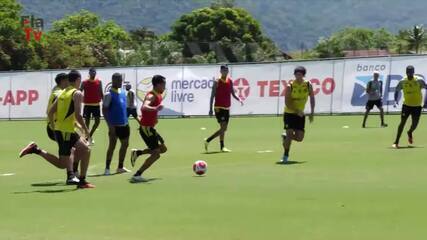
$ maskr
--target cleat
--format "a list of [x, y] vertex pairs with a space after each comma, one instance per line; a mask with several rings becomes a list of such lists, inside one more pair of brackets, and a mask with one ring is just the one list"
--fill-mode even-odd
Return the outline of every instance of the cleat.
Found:
[[105, 169], [104, 174], [104, 176], [108, 176], [111, 175], [110, 169]]
[[397, 149], [399, 149], [399, 145], [395, 143], [392, 145], [392, 148]]
[[28, 154], [36, 153], [35, 152], [35, 151], [37, 148], [37, 144], [34, 142], [30, 142], [32, 143], [29, 143], [26, 147], [22, 149], [19, 155], [20, 158]]
[[117, 168], [116, 173], [117, 174], [129, 173], [132, 172], [124, 167], [122, 168]]
[[277, 163], [282, 164], [287, 164], [288, 160], [289, 160], [289, 156], [283, 155], [282, 159]]
[[204, 138], [204, 147], [206, 152], [208, 152], [208, 149], [209, 143], [206, 138], [205, 140]]
[[74, 176], [66, 180], [66, 185], [78, 185], [80, 181], [76, 176]]
[[131, 164], [133, 168], [135, 165], [136, 159], [138, 158], [137, 151], [139, 150], [135, 149], [132, 149], [131, 152]]
[[86, 182], [85, 182], [81, 184], [79, 183], [77, 186], [77, 188], [82, 189], [86, 189], [95, 188], [96, 186], [90, 183]]
[[231, 150], [224, 147], [224, 148], [221, 149], [221, 152], [227, 153], [232, 152]]
[[382, 128], [388, 127], [388, 124], [384, 123], [382, 124], [381, 125]]
[[131, 183], [139, 183], [146, 182], [148, 181], [141, 176], [133, 176], [130, 180]]

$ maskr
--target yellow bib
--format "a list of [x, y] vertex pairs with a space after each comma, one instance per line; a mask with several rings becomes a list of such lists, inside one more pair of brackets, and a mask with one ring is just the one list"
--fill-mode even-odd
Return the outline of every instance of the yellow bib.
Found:
[[[291, 89], [291, 98], [293, 102], [293, 105], [295, 109], [300, 111], [304, 111], [308, 98], [309, 94], [309, 82], [307, 81], [303, 81], [302, 83], [298, 83], [296, 80], [290, 82]], [[296, 113], [296, 111], [289, 109], [286, 105], [285, 108], [285, 112], [288, 113]]]
[[422, 87], [417, 78], [415, 76], [414, 78], [410, 80], [406, 77], [401, 81], [401, 82], [404, 98], [404, 104], [408, 106], [415, 107], [423, 106], [422, 105], [422, 93], [421, 91]]
[[56, 119], [55, 130], [60, 131], [64, 133], [71, 133], [75, 132], [75, 112], [74, 105], [73, 96], [76, 90], [73, 86], [68, 86], [58, 97], [57, 110]]

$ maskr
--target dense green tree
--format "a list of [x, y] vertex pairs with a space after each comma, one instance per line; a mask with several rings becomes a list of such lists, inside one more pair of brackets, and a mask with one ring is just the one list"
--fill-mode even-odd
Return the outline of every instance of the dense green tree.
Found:
[[223, 61], [225, 59], [231, 62], [269, 60], [267, 59], [278, 54], [271, 54], [271, 52], [279, 52], [273, 43], [262, 33], [260, 25], [248, 12], [243, 9], [217, 6], [219, 7], [210, 7], [198, 9], [182, 16], [173, 24], [170, 39], [184, 44], [183, 56], [187, 58], [191, 58], [196, 55], [204, 55], [209, 54], [214, 50], [218, 61]]

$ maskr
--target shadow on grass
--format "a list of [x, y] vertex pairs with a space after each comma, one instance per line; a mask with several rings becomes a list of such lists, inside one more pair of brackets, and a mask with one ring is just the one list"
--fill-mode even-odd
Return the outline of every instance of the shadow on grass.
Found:
[[57, 181], [59, 182], [51, 182], [35, 183], [31, 184], [32, 187], [44, 187], [59, 186], [66, 186], [65, 182], [61, 182]]
[[121, 174], [125, 175], [127, 173], [110, 173], [110, 175], [106, 175], [102, 173], [100, 174], [95, 174], [87, 175], [87, 177], [108, 177], [116, 175], [123, 175]]
[[219, 154], [228, 153], [230, 152], [216, 151], [212, 151], [208, 152], [204, 152], [200, 154]]
[[421, 146], [399, 146], [399, 148], [396, 148], [398, 149], [392, 147], [388, 147], [388, 149], [399, 150], [415, 149], [420, 148], [425, 148]]
[[57, 193], [61, 193], [72, 192], [77, 190], [77, 188], [67, 188], [69, 189], [64, 189], [48, 190], [39, 190], [23, 192], [13, 192], [13, 194], [21, 194], [38, 193], [48, 193], [52, 194]]
[[303, 161], [299, 162], [301, 161], [288, 161], [284, 163], [282, 162], [276, 162], [277, 165], [290, 165], [303, 164], [307, 162]]
[[143, 182], [133, 182], [131, 181], [133, 180], [129, 179], [129, 183], [134, 184], [149, 184], [153, 181], [163, 180], [161, 179], [163, 178], [148, 178], [150, 179], [145, 179], [145, 181]]

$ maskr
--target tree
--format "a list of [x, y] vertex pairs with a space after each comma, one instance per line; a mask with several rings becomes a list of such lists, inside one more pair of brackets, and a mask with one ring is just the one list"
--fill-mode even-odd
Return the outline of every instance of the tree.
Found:
[[427, 37], [425, 34], [425, 30], [423, 26], [424, 25], [415, 25], [411, 30], [407, 30], [407, 39], [410, 50], [411, 49], [415, 50], [416, 54], [419, 54], [422, 50], [423, 46], [425, 45], [427, 41]]
[[51, 30], [47, 35], [49, 45], [45, 54], [46, 59], [52, 56], [52, 52], [48, 51], [53, 51], [55, 55], [61, 55], [61, 57], [55, 57], [57, 61], [49, 61], [49, 67], [65, 66], [70, 67], [105, 66], [120, 65], [121, 61], [119, 51], [120, 48], [130, 44], [130, 39], [128, 33], [122, 28], [112, 21], [103, 22], [96, 14], [84, 10], [75, 14], [54, 22]]
[[34, 55], [34, 50], [30, 43], [27, 43], [25, 39], [25, 35], [20, 22], [21, 5], [14, 0], [0, 0], [0, 70], [19, 70], [28, 68], [28, 65]]
[[273, 60], [268, 58], [278, 55], [270, 52], [278, 52], [278, 50], [271, 40], [264, 36], [261, 30], [260, 25], [245, 9], [217, 6], [198, 9], [182, 16], [173, 24], [170, 39], [184, 44], [183, 54], [185, 58], [191, 58], [196, 55], [207, 55], [214, 51], [218, 61], [227, 60], [231, 62]]
[[343, 57], [345, 50], [358, 50], [381, 49], [391, 49], [396, 40], [395, 36], [383, 28], [377, 30], [373, 29], [357, 28], [346, 28], [333, 34], [327, 38], [321, 38], [318, 43], [314, 48], [315, 56], [322, 58]]

